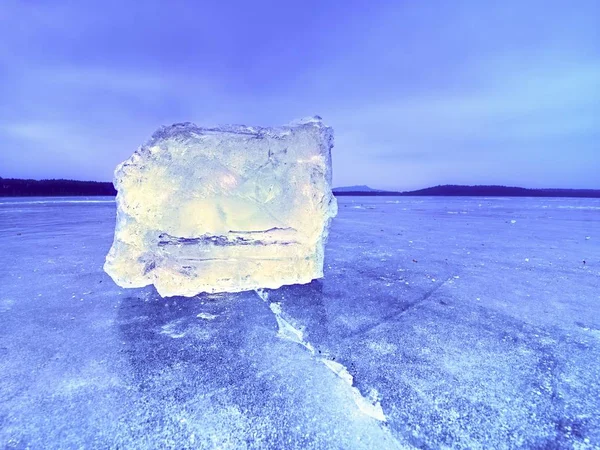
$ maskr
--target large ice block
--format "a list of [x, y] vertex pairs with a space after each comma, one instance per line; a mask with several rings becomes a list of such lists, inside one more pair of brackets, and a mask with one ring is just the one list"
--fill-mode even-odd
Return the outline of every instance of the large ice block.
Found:
[[307, 283], [323, 276], [324, 247], [330, 222], [337, 212], [337, 204], [331, 190], [331, 149], [333, 145], [333, 132], [318, 116], [278, 128], [239, 126], [202, 128], [188, 122], [160, 128], [151, 139], [116, 169], [114, 183], [117, 190], [117, 217], [114, 242], [106, 258], [105, 270], [121, 287], [139, 287], [154, 284], [161, 296], [192, 296], [202, 292], [233, 292], [262, 288], [277, 288], [283, 285]]

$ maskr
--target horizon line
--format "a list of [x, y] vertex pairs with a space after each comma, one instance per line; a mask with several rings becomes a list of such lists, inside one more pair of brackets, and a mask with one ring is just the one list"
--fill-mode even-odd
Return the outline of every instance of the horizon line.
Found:
[[[596, 188], [555, 188], [551, 187], [535, 188], [520, 186], [496, 184], [455, 184], [449, 183], [447, 184], [440, 184], [432, 185], [421, 188], [407, 190], [385, 189], [381, 189], [373, 188], [368, 185], [356, 185], [332, 187], [331, 190], [365, 187], [369, 189], [368, 191], [345, 191], [348, 192], [365, 192], [400, 193], [414, 192], [439, 187], [474, 187], [497, 188], [523, 189], [530, 190], [578, 191], [600, 191], [600, 187]], [[59, 181], [85, 183], [97, 183], [114, 185], [112, 181], [83, 180], [63, 178], [44, 178], [40, 179], [28, 178], [7, 178], [0, 176], [0, 180], [31, 181], [39, 182], [50, 181]]]

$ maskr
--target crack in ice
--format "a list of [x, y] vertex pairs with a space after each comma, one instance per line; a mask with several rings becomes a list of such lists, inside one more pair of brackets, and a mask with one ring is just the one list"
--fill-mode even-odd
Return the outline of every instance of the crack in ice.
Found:
[[453, 283], [453, 279], [457, 279], [455, 275], [454, 277], [450, 277], [436, 285], [436, 286], [424, 294], [422, 297], [407, 305], [405, 309], [386, 315], [380, 320], [373, 324], [365, 326], [354, 332], [349, 334], [348, 337], [352, 337], [365, 334], [373, 330], [394, 319], [398, 318], [411, 311], [416, 307], [423, 303], [433, 296], [436, 292], [449, 283]]
[[[373, 388], [368, 398], [362, 395], [360, 391], [354, 384], [354, 378], [345, 366], [335, 361], [325, 358], [317, 358], [345, 384], [350, 388], [354, 402], [362, 413], [371, 417], [381, 422], [388, 422], [380, 403], [379, 393]], [[276, 302], [272, 302], [268, 305], [275, 316], [278, 326], [278, 334], [281, 338], [286, 339], [301, 345], [307, 349], [315, 357], [315, 350], [311, 343], [305, 340], [303, 331], [293, 326], [289, 321], [282, 317], [283, 311], [280, 303]], [[269, 294], [265, 290], [261, 289], [254, 291], [264, 302], [268, 302]]]

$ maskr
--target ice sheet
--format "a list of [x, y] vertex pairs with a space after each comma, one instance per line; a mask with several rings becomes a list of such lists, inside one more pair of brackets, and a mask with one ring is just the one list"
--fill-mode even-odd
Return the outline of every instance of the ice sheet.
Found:
[[[327, 247], [324, 278], [307, 284], [249, 292], [161, 298], [152, 286], [131, 290], [118, 288], [101, 269], [112, 240], [116, 205], [108, 203], [0, 204], [0, 448], [152, 447], [162, 441], [175, 448], [357, 449], [422, 448], [593, 448], [600, 445], [600, 260], [600, 223], [598, 219], [598, 199], [374, 198], [339, 198], [339, 215], [333, 222]], [[280, 326], [270, 304], [289, 325], [303, 334], [299, 340]], [[381, 409], [384, 422], [359, 406], [360, 398]], [[330, 361], [342, 378], [321, 361]]]

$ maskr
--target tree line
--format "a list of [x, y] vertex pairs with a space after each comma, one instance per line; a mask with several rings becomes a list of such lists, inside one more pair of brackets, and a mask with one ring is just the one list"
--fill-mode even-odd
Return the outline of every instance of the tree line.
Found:
[[20, 179], [8, 179], [0, 177], [0, 196], [7, 197], [53, 196], [116, 196], [116, 191], [112, 183], [108, 182], [82, 181], [59, 179], [42, 180]]

